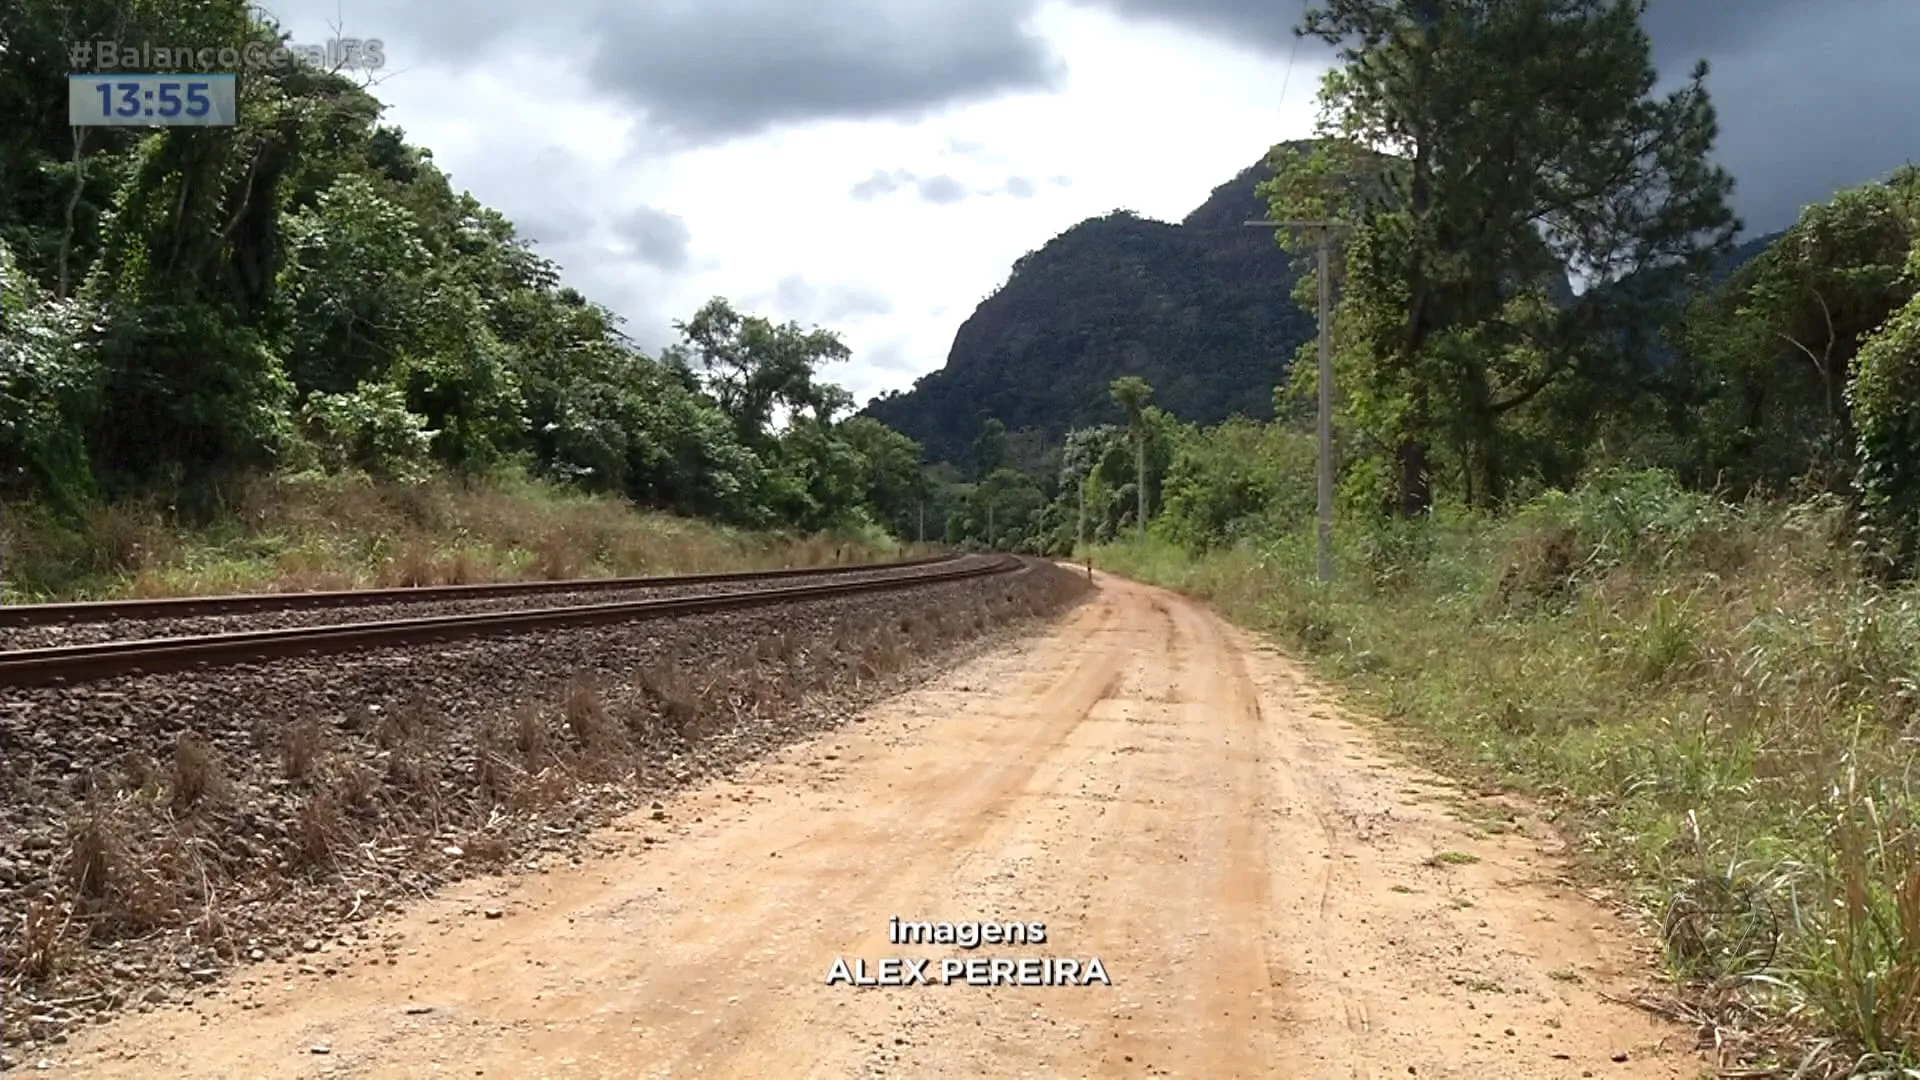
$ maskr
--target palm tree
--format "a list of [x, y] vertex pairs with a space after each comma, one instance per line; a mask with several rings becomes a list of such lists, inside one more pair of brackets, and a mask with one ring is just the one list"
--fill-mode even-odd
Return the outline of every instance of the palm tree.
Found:
[[1116, 378], [1110, 385], [1111, 398], [1126, 413], [1127, 427], [1135, 443], [1137, 472], [1137, 520], [1140, 539], [1144, 543], [1146, 531], [1147, 511], [1146, 434], [1145, 410], [1152, 396], [1152, 388], [1144, 380], [1134, 376]]

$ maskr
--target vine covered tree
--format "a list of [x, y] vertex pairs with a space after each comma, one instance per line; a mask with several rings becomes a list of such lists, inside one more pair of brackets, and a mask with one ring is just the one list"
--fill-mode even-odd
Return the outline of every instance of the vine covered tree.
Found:
[[1148, 430], [1146, 411], [1152, 396], [1152, 387], [1142, 379], [1134, 376], [1124, 376], [1113, 381], [1110, 388], [1111, 398], [1122, 410], [1126, 418], [1126, 426], [1134, 445], [1136, 460], [1137, 525], [1141, 541], [1145, 539], [1148, 514], [1146, 445]]

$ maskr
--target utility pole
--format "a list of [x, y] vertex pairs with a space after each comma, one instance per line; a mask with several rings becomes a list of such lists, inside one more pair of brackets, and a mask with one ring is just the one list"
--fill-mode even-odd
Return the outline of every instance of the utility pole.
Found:
[[1316, 240], [1318, 288], [1318, 347], [1317, 488], [1317, 577], [1323, 584], [1332, 580], [1332, 499], [1333, 477], [1331, 436], [1331, 387], [1330, 310], [1331, 306], [1330, 251], [1332, 231], [1343, 227], [1339, 222], [1328, 220], [1245, 221], [1246, 227], [1302, 229], [1312, 232]]
[[924, 545], [925, 541], [925, 506], [924, 499], [918, 500], [918, 521], [917, 530], [919, 543]]
[[1140, 430], [1135, 433], [1136, 465], [1138, 536], [1140, 544], [1144, 546], [1146, 541], [1147, 515], [1146, 459], [1145, 455], [1146, 437], [1145, 421], [1142, 419]]
[[1088, 474], [1080, 479], [1078, 486], [1078, 515], [1076, 529], [1076, 546], [1085, 547], [1087, 541], [1086, 534], [1086, 485], [1093, 472], [1090, 468]]
[[995, 550], [994, 505], [990, 500], [987, 509], [987, 546], [989, 550]]

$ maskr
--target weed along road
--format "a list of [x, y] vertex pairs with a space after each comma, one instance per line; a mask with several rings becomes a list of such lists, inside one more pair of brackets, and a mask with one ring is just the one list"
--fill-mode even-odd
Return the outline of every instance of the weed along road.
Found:
[[241, 968], [215, 995], [76, 1032], [48, 1076], [906, 1077], [1692, 1077], [1692, 1035], [1614, 1001], [1646, 976], [1626, 927], [1564, 880], [1547, 829], [1391, 759], [1292, 663], [1188, 600], [1103, 576], [1096, 593], [1040, 634], [989, 653], [835, 731], [621, 823], [592, 854], [522, 877], [469, 880], [317, 953]]

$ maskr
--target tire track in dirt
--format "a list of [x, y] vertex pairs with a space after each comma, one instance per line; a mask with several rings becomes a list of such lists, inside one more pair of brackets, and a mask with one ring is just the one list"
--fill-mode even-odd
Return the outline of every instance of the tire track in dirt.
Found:
[[[832, 887], [814, 890], [822, 911], [853, 895], [870, 915], [863, 919], [817, 918], [797, 934], [781, 934], [776, 955], [760, 958], [777, 964], [789, 977], [753, 981], [728, 997], [728, 1007], [713, 1024], [660, 1048], [651, 1068], [653, 1075], [671, 1075], [690, 1066], [713, 1069], [761, 1045], [747, 1035], [767, 1018], [758, 1006], [766, 995], [784, 993], [792, 974], [816, 969], [822, 976], [832, 954], [860, 954], [887, 917], [878, 912], [926, 909], [939, 885], [937, 866], [956, 847], [964, 849], [992, 824], [1006, 800], [1038, 770], [1042, 752], [1066, 736], [1112, 688], [1118, 675], [1110, 657], [1098, 655], [1041, 693], [1036, 711], [1046, 722], [996, 764], [981, 768], [950, 764], [923, 791], [909, 792], [888, 819], [863, 823], [830, 820], [781, 854], [782, 861], [794, 866], [795, 883], [829, 881]], [[663, 1025], [683, 1009], [678, 1003], [704, 979], [684, 984], [677, 974], [743, 965], [749, 942], [772, 927], [794, 924], [785, 901], [762, 895], [752, 899], [753, 910], [731, 920], [737, 931], [645, 987], [648, 1000], [632, 1002], [634, 1023], [641, 1028]], [[844, 993], [846, 989], [821, 986], [814, 993]], [[869, 955], [896, 955], [897, 948]]]

